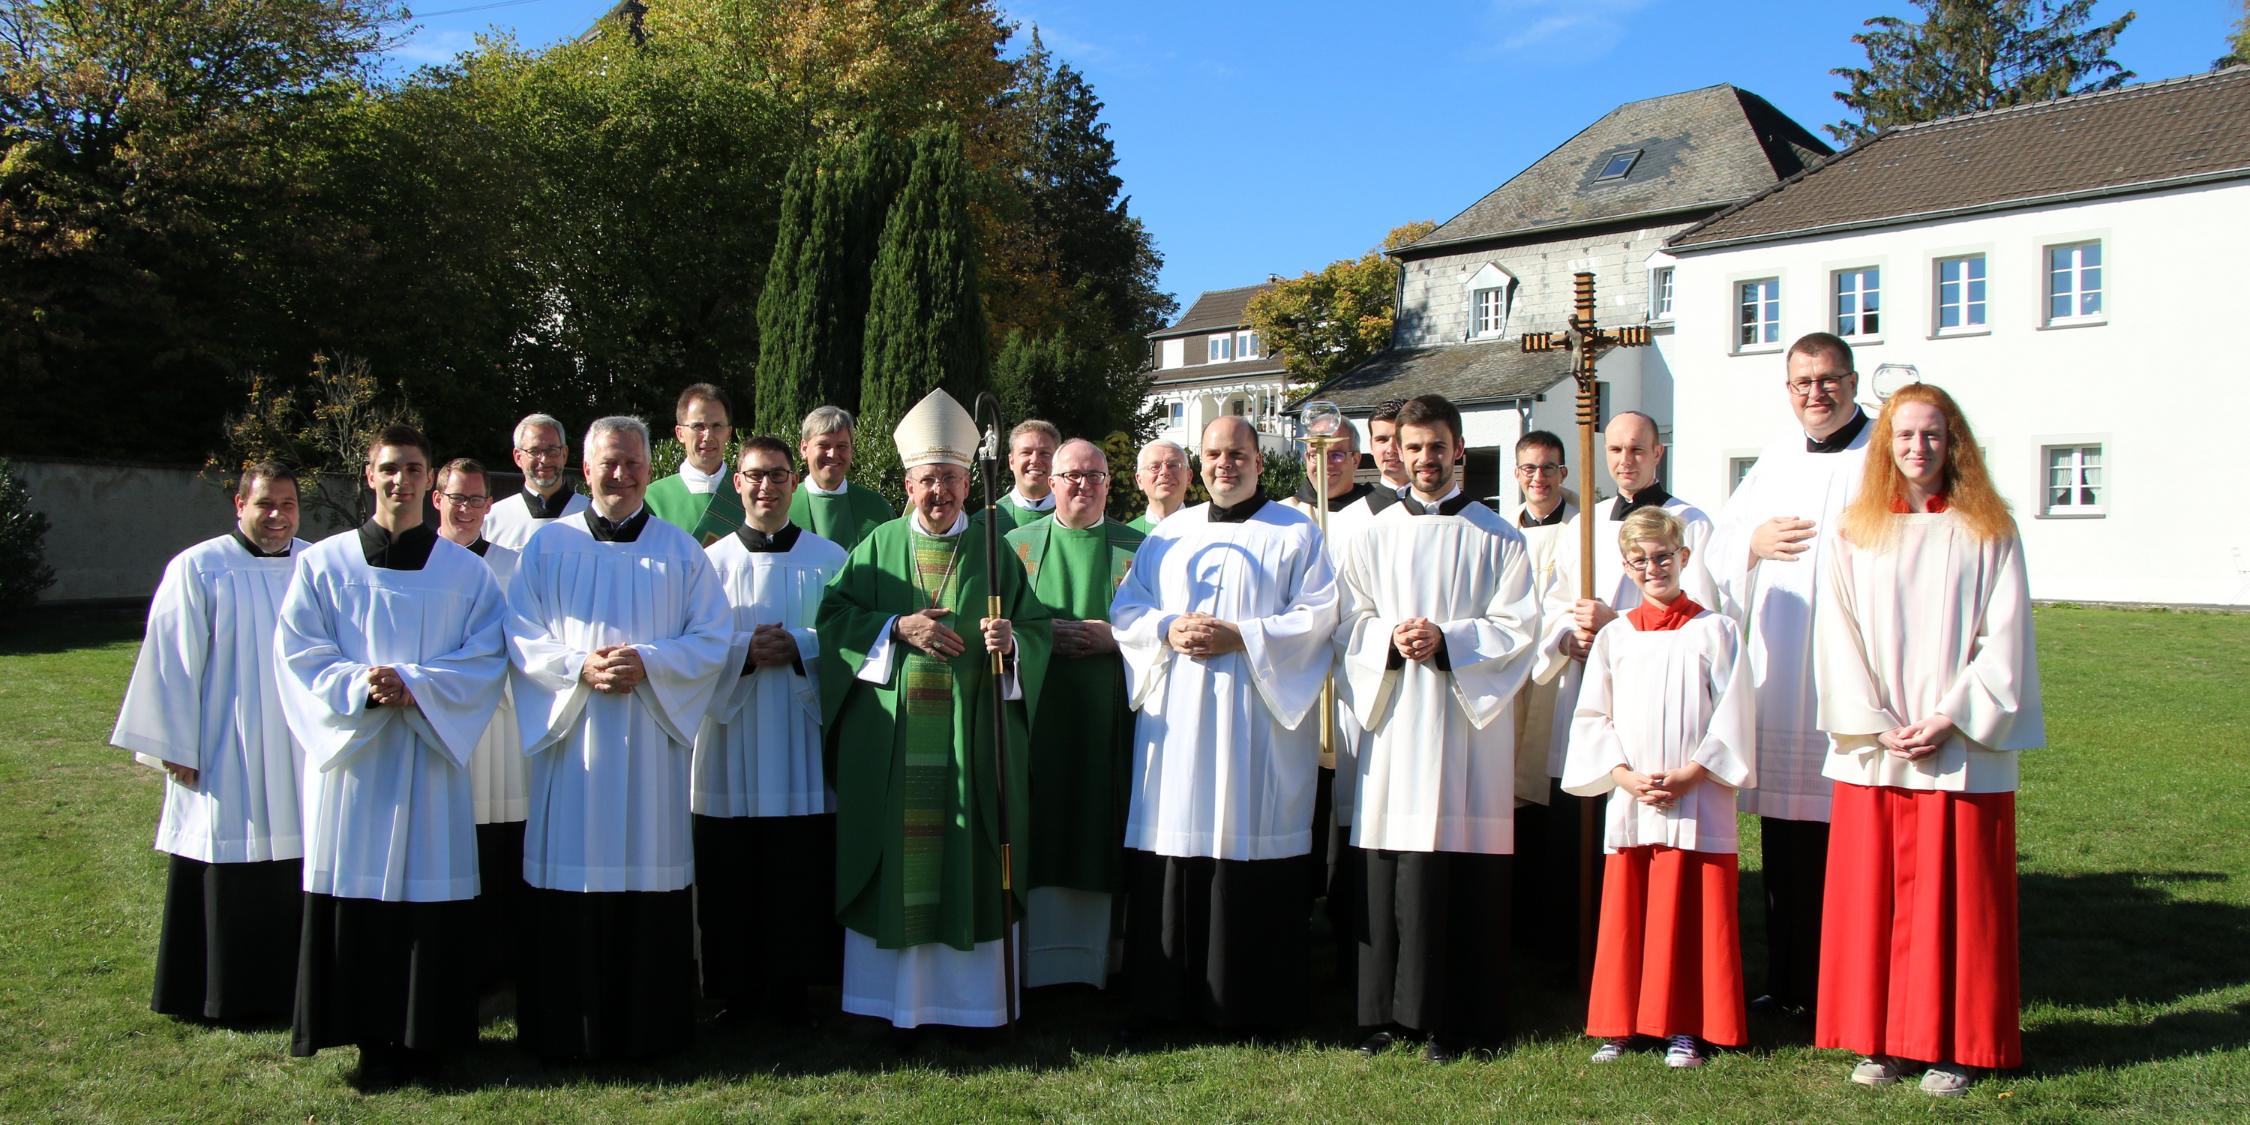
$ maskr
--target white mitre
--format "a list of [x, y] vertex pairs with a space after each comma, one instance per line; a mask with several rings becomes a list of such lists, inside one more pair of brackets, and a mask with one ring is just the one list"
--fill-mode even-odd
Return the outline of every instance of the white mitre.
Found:
[[974, 418], [950, 395], [940, 389], [931, 392], [902, 418], [893, 434], [903, 470], [935, 462], [970, 468], [979, 437]]

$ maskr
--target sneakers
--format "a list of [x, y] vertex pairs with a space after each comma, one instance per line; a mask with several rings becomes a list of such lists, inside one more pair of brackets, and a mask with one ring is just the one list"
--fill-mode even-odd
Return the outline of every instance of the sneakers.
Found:
[[1853, 1083], [1868, 1086], [1884, 1086], [1895, 1084], [1901, 1076], [1901, 1069], [1897, 1060], [1882, 1056], [1874, 1056], [1861, 1060], [1853, 1069], [1850, 1076]]
[[1962, 1097], [1976, 1078], [1976, 1069], [1951, 1063], [1932, 1064], [1925, 1073], [1920, 1084], [1921, 1090], [1927, 1094], [1940, 1097]]
[[1629, 1045], [1629, 1039], [1621, 1037], [1606, 1040], [1592, 1055], [1590, 1061], [1599, 1064], [1613, 1063], [1622, 1057]]
[[1665, 1055], [1665, 1066], [1678, 1069], [1700, 1067], [1706, 1061], [1695, 1038], [1691, 1035], [1681, 1034], [1670, 1037]]

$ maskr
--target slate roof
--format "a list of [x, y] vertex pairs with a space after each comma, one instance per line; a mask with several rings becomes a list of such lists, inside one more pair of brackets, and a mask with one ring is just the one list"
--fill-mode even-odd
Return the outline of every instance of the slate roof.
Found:
[[1226, 379], [1239, 380], [1283, 375], [1286, 369], [1281, 359], [1273, 354], [1257, 358], [1217, 363], [1192, 364], [1151, 370], [1152, 384], [1158, 386], [1192, 383]]
[[1245, 324], [1244, 311], [1250, 300], [1276, 283], [1270, 281], [1247, 286], [1203, 292], [1174, 325], [1149, 333], [1149, 338], [1156, 339], [1211, 332], [1218, 329], [1239, 327]]
[[[1391, 251], [1406, 259], [1456, 245], [1638, 217], [1726, 207], [1765, 189], [1831, 152], [1829, 147], [1758, 95], [1724, 84], [1622, 104], [1414, 244]], [[1637, 149], [1641, 152], [1626, 176], [1612, 180], [1597, 179], [1611, 155]]]
[[1384, 400], [1434, 392], [1463, 407], [1525, 397], [1541, 393], [1570, 375], [1571, 356], [1566, 352], [1524, 353], [1515, 339], [1390, 350], [1380, 353], [1302, 398], [1332, 400], [1348, 412], [1368, 410]]
[[1885, 131], [1826, 162], [1678, 233], [1667, 244], [1672, 249], [1704, 249], [2136, 192], [2208, 181], [2250, 177], [2250, 65], [2227, 70], [1973, 114]]

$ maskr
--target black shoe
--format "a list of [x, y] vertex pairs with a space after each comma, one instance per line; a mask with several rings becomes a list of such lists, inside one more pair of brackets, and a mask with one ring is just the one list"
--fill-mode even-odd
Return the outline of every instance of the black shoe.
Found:
[[1455, 1061], [1462, 1054], [1459, 1046], [1433, 1037], [1424, 1048], [1423, 1059], [1432, 1063], [1443, 1064]]
[[392, 1090], [404, 1084], [408, 1079], [406, 1053], [402, 1048], [388, 1045], [362, 1045], [359, 1065], [349, 1080], [354, 1087], [364, 1092], [371, 1092]]
[[1378, 1030], [1361, 1042], [1356, 1050], [1364, 1056], [1374, 1057], [1388, 1050], [1400, 1038], [1395, 1032], [1388, 1030]]

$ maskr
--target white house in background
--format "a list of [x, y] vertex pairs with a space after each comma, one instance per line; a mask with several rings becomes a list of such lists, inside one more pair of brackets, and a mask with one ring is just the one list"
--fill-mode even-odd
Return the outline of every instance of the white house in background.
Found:
[[2250, 358], [2241, 331], [2250, 262], [2250, 66], [1934, 122], [1887, 132], [1672, 238], [1674, 331], [1667, 345], [1673, 392], [1675, 491], [1717, 504], [1765, 442], [1792, 422], [1782, 390], [1784, 347], [1806, 331], [1832, 330], [1854, 343], [1864, 405], [1875, 408], [1884, 365], [1907, 365], [1960, 401], [2024, 535], [2033, 594], [2037, 599], [2250, 605], [2250, 509], [2242, 506], [2244, 431], [2250, 416]]
[[1291, 453], [1294, 430], [1285, 411], [1287, 404], [1286, 372], [1280, 360], [1263, 345], [1258, 333], [1247, 325], [1243, 312], [1252, 298], [1273, 286], [1271, 282], [1202, 293], [1175, 324], [1150, 335], [1153, 367], [1148, 403], [1159, 410], [1163, 420], [1158, 436], [1195, 451], [1205, 425], [1229, 413], [1247, 418], [1259, 433], [1261, 450], [1269, 457]]
[[[1522, 353], [1521, 334], [1564, 329], [1573, 301], [1573, 272], [1595, 273], [1598, 322], [1611, 327], [1658, 320], [1658, 347], [1614, 350], [1598, 364], [1603, 417], [1624, 409], [1644, 410], [1670, 431], [1674, 396], [1663, 340], [1669, 284], [1663, 240], [1797, 173], [1831, 150], [1764, 99], [1727, 84], [1622, 104], [1415, 243], [1389, 251], [1400, 267], [1399, 309], [1390, 348], [1306, 396], [1335, 400], [1354, 420], [1364, 420], [1382, 401], [1442, 393], [1463, 410], [1466, 489], [1512, 513], [1521, 502], [1512, 472], [1514, 442], [1532, 428], [1563, 434], [1570, 451], [1573, 487], [1583, 488], [1587, 472], [1578, 465], [1573, 387], [1568, 353]], [[1605, 468], [1595, 466], [1598, 487], [1611, 489]]]

